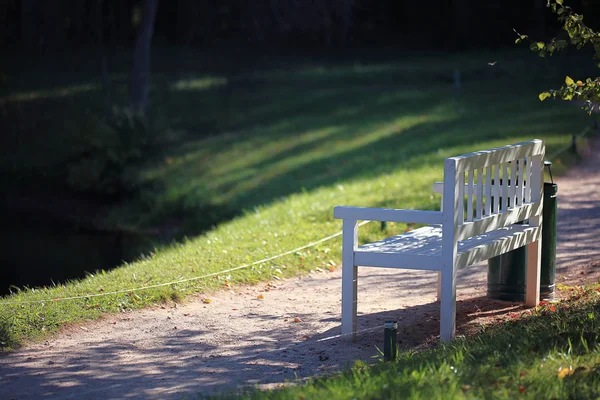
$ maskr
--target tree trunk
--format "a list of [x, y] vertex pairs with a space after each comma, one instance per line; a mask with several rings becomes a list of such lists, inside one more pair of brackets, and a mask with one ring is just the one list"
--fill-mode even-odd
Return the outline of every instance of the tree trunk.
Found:
[[150, 71], [150, 57], [151, 43], [158, 4], [158, 0], [145, 0], [141, 23], [139, 28], [135, 45], [134, 58], [131, 79], [130, 91], [131, 109], [135, 112], [145, 114], [148, 104], [148, 87]]

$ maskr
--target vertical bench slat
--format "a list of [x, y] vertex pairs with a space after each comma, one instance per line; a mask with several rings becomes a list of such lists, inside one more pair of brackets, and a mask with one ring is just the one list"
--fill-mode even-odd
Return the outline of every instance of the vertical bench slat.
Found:
[[500, 172], [499, 163], [494, 166], [494, 205], [492, 213], [495, 214], [499, 214], [500, 206], [499, 208], [500, 198], [500, 176], [499, 170]]
[[491, 187], [491, 167], [487, 165], [486, 170], [486, 182], [485, 195], [486, 199], [485, 204], [485, 215], [487, 216], [491, 215], [491, 198], [492, 200], [491, 192], [492, 194]]
[[509, 186], [508, 165], [507, 163], [503, 163], [502, 192], [502, 196], [503, 200], [501, 204], [502, 212], [504, 212], [508, 210], [509, 195], [508, 196]]
[[474, 181], [474, 169], [473, 171], [472, 169], [468, 171], [468, 175], [467, 198], [467, 216], [466, 220], [470, 222], [473, 221], [473, 195], [474, 189], [473, 191]]
[[525, 185], [525, 202], [527, 203], [531, 203], [531, 156], [529, 156], [525, 162], [525, 179], [523, 182]]
[[477, 187], [477, 193], [476, 218], [481, 219], [482, 217], [483, 209], [482, 211], [483, 203], [482, 205], [483, 199], [483, 189], [484, 185], [483, 174], [483, 168], [479, 168], [478, 170], [477, 179], [478, 184]]
[[519, 206], [523, 205], [523, 202], [525, 198], [524, 182], [525, 178], [525, 161], [524, 159], [520, 159], [518, 160], [519, 164], [519, 169], [518, 173], [519, 179], [518, 202]]
[[458, 184], [458, 196], [457, 196], [459, 204], [456, 205], [458, 209], [457, 210], [458, 214], [457, 214], [459, 226], [464, 223], [464, 196], [465, 176], [464, 172], [462, 172], [457, 174]]
[[509, 188], [510, 192], [510, 207], [515, 209], [516, 205], [516, 199], [515, 201], [517, 191], [516, 190], [516, 181], [517, 183], [516, 174], [516, 165], [515, 161], [511, 161], [511, 170], [510, 174], [511, 184]]

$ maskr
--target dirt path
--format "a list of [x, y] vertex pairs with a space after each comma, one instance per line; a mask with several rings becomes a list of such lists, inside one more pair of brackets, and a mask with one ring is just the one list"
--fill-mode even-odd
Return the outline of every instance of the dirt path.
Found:
[[[195, 299], [177, 307], [150, 309], [112, 316], [78, 327], [73, 327], [52, 339], [0, 357], [0, 399], [107, 399], [118, 398], [177, 399], [191, 394], [233, 390], [243, 386], [275, 387], [282, 383], [340, 369], [358, 359], [369, 362], [379, 358], [377, 347], [382, 348], [382, 325], [384, 320], [393, 319], [399, 321], [399, 339], [403, 347], [423, 346], [437, 339], [439, 308], [435, 301], [435, 273], [361, 268], [359, 272], [359, 329], [375, 329], [360, 334], [358, 342], [353, 344], [339, 337], [341, 272], [316, 272], [306, 277], [242, 288], [215, 294], [210, 305]], [[600, 235], [600, 146], [598, 142], [592, 156], [566, 176], [559, 179], [559, 213], [557, 263], [557, 282], [571, 285], [599, 277], [600, 248], [595, 242]], [[484, 323], [491, 323], [524, 308], [520, 305], [484, 299], [486, 289], [486, 263], [459, 272], [457, 322], [459, 335], [475, 331]]]

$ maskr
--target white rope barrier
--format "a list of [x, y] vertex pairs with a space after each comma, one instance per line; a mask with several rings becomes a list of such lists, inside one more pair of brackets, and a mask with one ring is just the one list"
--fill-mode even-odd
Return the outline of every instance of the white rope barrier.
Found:
[[[330, 240], [341, 235], [342, 231], [336, 233], [306, 245], [290, 250], [283, 253], [247, 264], [232, 268], [194, 277], [182, 279], [165, 283], [156, 284], [147, 286], [128, 289], [124, 289], [115, 291], [66, 297], [50, 299], [33, 300], [25, 301], [0, 302], [0, 305], [9, 305], [32, 304], [62, 301], [70, 300], [83, 299], [128, 293], [162, 287], [211, 277], [243, 269], [277, 259], [296, 252], [312, 247]], [[362, 221], [359, 226], [365, 225], [371, 221]]]

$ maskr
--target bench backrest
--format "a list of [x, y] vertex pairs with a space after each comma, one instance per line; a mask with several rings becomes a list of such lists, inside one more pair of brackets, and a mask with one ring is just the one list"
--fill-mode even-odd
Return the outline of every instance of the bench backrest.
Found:
[[[444, 165], [444, 176], [442, 206], [444, 225], [444, 235], [452, 232], [456, 242], [531, 218], [535, 221], [540, 214], [543, 195], [543, 162], [545, 146], [542, 140], [529, 141], [445, 159]], [[434, 187], [434, 191], [441, 189], [439, 185]]]

